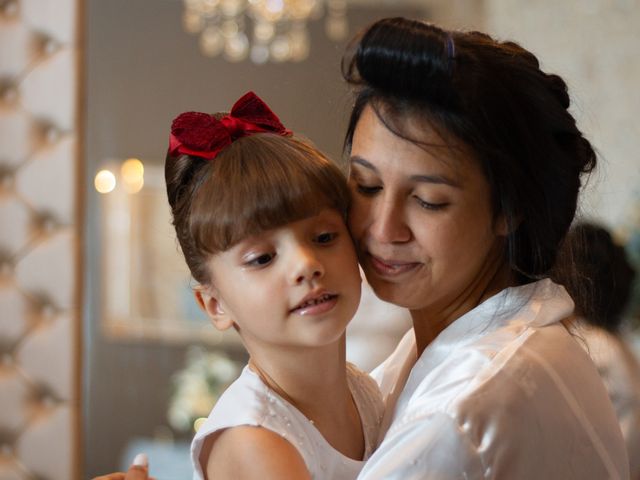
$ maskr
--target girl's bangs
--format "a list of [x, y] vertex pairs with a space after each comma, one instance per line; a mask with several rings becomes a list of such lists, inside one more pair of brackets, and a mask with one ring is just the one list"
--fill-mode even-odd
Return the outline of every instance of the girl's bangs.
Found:
[[[340, 169], [313, 147], [296, 139], [271, 135], [257, 135], [237, 142], [212, 166], [210, 174], [201, 187], [193, 206], [191, 227], [197, 246], [210, 254], [227, 250], [246, 238], [258, 235], [262, 232], [313, 216], [325, 208], [335, 209], [346, 217], [349, 204], [349, 195], [345, 178]], [[224, 184], [216, 179], [225, 179]]]

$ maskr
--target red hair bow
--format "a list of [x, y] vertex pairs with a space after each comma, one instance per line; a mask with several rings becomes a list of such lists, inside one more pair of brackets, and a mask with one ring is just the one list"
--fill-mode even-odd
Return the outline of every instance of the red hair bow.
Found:
[[291, 131], [285, 128], [278, 118], [264, 102], [253, 92], [248, 92], [237, 101], [233, 106], [230, 113], [219, 120], [210, 114], [198, 112], [186, 112], [181, 114], [172, 121], [169, 152], [173, 157], [182, 154], [192, 155], [209, 160], [214, 159], [220, 151], [237, 139], [257, 133], [268, 132], [286, 136], [291, 135]]

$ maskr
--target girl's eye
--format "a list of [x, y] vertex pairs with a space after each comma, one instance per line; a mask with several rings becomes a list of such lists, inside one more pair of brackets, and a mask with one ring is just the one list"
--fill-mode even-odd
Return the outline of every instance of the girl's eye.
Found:
[[259, 267], [267, 265], [272, 261], [276, 254], [269, 253], [265, 253], [255, 257], [246, 262], [246, 265]]
[[359, 193], [366, 196], [374, 195], [382, 189], [382, 187], [378, 186], [368, 186], [361, 184], [356, 184], [356, 188]]
[[440, 210], [448, 206], [448, 203], [432, 203], [425, 201], [420, 198], [416, 196], [414, 196], [414, 197], [420, 206], [425, 209], [430, 210]]
[[333, 232], [324, 232], [317, 236], [316, 237], [316, 243], [322, 244], [326, 244], [330, 243], [337, 237], [337, 233]]

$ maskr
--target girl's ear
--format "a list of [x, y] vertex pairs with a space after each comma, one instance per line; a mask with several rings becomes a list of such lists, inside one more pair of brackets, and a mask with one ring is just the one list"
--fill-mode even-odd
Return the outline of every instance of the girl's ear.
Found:
[[226, 330], [234, 325], [234, 321], [223, 306], [218, 292], [212, 287], [197, 286], [194, 291], [194, 296], [199, 306], [209, 317], [214, 327], [220, 331]]

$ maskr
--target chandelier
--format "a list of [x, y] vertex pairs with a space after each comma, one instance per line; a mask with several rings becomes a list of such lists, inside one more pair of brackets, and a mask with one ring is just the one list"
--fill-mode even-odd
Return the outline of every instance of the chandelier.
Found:
[[237, 62], [249, 58], [253, 63], [262, 64], [269, 62], [300, 62], [308, 57], [310, 48], [309, 35], [307, 27], [308, 22], [325, 16], [325, 31], [329, 39], [335, 41], [344, 40], [348, 34], [348, 27], [346, 15], [346, 0], [184, 0], [183, 26], [186, 31], [192, 34], [198, 34], [200, 47], [203, 54], [210, 57], [215, 57], [222, 54], [228, 61]]

